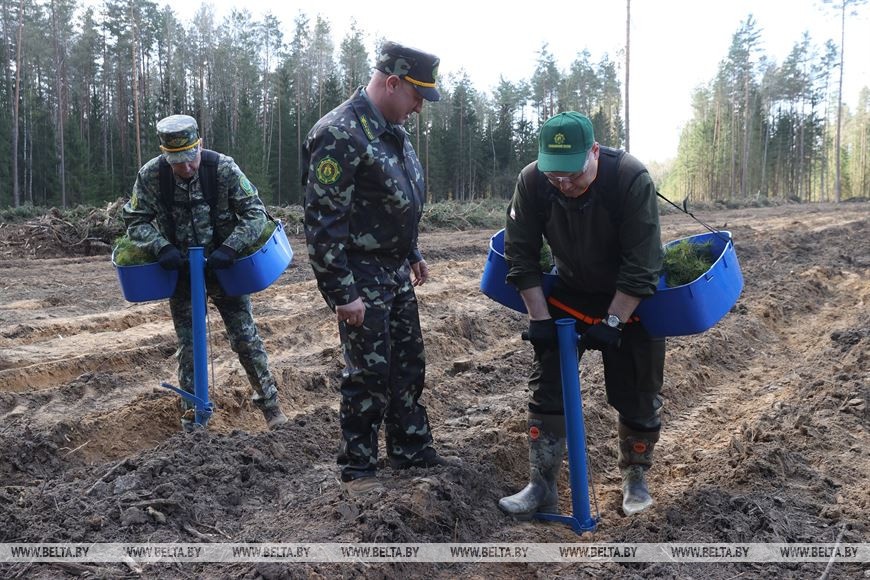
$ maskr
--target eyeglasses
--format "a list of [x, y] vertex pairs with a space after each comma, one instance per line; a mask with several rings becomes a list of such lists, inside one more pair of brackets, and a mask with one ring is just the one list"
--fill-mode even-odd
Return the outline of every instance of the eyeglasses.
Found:
[[549, 173], [544, 174], [551, 184], [557, 187], [561, 187], [564, 183], [570, 183], [582, 177], [589, 169], [593, 156], [593, 151], [590, 149], [583, 167], [580, 171], [564, 176], [556, 176]]

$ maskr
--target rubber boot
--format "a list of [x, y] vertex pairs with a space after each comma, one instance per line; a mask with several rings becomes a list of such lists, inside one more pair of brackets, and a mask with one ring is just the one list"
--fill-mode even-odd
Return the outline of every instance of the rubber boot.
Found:
[[500, 499], [498, 505], [502, 511], [520, 520], [530, 520], [536, 512], [551, 513], [558, 513], [558, 495], [557, 482], [565, 447], [565, 422], [564, 415], [541, 415], [530, 413], [528, 422], [530, 475], [530, 481], [526, 487], [518, 493]]
[[618, 429], [619, 445], [618, 463], [622, 477], [623, 499], [623, 512], [629, 516], [644, 510], [653, 504], [645, 479], [645, 473], [652, 465], [654, 447], [659, 438], [659, 431], [645, 432], [635, 431], [619, 422]]

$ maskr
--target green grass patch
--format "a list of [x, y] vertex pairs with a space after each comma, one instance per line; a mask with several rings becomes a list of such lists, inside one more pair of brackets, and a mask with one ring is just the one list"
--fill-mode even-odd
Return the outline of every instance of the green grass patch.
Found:
[[667, 287], [675, 287], [690, 283], [709, 270], [715, 261], [712, 252], [712, 242], [710, 241], [700, 244], [693, 243], [687, 240], [683, 240], [667, 247], [664, 254], [663, 271]]
[[500, 229], [504, 227], [506, 210], [509, 200], [486, 199], [476, 202], [469, 202], [441, 201], [425, 205], [420, 225], [420, 231], [453, 230], [492, 229]]
[[0, 209], [0, 223], [18, 223], [22, 222], [45, 215], [50, 209], [43, 207], [37, 207], [27, 204], [16, 207], [12, 207]]
[[300, 205], [286, 205], [284, 206], [268, 206], [268, 212], [272, 217], [283, 222], [285, 228], [288, 232], [303, 224], [304, 220], [304, 208]]

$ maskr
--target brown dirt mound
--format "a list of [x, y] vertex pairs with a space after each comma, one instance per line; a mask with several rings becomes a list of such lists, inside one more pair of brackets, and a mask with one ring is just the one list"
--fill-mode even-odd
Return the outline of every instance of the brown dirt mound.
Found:
[[[158, 385], [174, 379], [174, 337], [166, 303], [124, 303], [107, 255], [29, 254], [17, 250], [0, 257], [0, 542], [801, 542], [870, 542], [866, 514], [869, 507], [868, 354], [870, 348], [869, 203], [852, 204], [709, 211], [701, 219], [732, 232], [745, 280], [744, 292], [732, 312], [707, 333], [668, 339], [663, 435], [650, 481], [656, 501], [653, 510], [629, 519], [621, 514], [615, 443], [615, 416], [604, 400], [599, 354], [584, 354], [581, 375], [592, 480], [601, 520], [597, 532], [579, 537], [563, 525], [512, 522], [497, 509], [497, 499], [524, 486], [528, 469], [524, 422], [530, 348], [519, 339], [525, 318], [488, 300], [477, 290], [491, 231], [426, 233], [420, 242], [433, 276], [418, 292], [429, 364], [425, 397], [439, 450], [463, 457], [463, 467], [380, 472], [388, 491], [378, 499], [351, 500], [340, 490], [336, 467], [338, 387], [342, 369], [337, 330], [314, 285], [300, 236], [291, 238], [297, 261], [274, 285], [254, 297], [255, 310], [291, 422], [274, 432], [265, 431], [262, 418], [251, 404], [245, 375], [227, 344], [218, 316], [211, 310], [212, 397], [218, 408], [207, 432], [180, 434], [175, 396]], [[140, 564], [145, 576], [279, 578], [630, 577], [647, 578], [819, 577], [825, 564], [617, 564], [233, 564]], [[3, 577], [126, 576], [132, 571], [122, 564], [44, 564], [0, 564]], [[700, 232], [686, 216], [667, 214], [662, 221], [666, 240]], [[861, 568], [837, 563], [828, 577], [860, 577]], [[567, 473], [563, 469], [561, 508], [570, 513]]]

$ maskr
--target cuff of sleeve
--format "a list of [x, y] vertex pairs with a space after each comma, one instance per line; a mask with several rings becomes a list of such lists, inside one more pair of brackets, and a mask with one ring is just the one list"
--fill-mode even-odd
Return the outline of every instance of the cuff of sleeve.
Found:
[[342, 287], [329, 293], [329, 297], [333, 304], [337, 306], [343, 306], [355, 301], [359, 296], [355, 286], [351, 286], [347, 287]]
[[512, 284], [520, 291], [537, 286], [542, 286], [542, 278], [540, 274], [527, 274], [509, 278], [508, 282]]
[[656, 291], [656, 286], [638, 286], [628, 287], [617, 284], [617, 290], [631, 297], [643, 299], [652, 296]]
[[408, 260], [410, 264], [414, 264], [419, 262], [423, 260], [422, 254], [418, 249], [414, 249], [408, 256]]
[[238, 241], [234, 236], [235, 232], [229, 236], [231, 237], [226, 238], [220, 245], [215, 247], [216, 249], [222, 246], [228, 248], [237, 254], [241, 251], [241, 248], [234, 247], [238, 245]]

